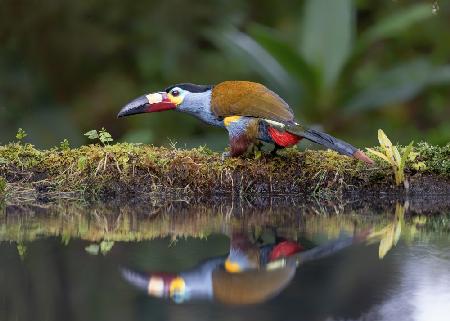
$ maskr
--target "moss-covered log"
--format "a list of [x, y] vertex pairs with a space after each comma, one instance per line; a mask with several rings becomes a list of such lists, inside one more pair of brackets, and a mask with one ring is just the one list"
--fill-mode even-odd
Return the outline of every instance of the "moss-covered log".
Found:
[[[234, 197], [251, 197], [263, 195], [311, 195], [324, 198], [352, 195], [376, 195], [384, 193], [403, 195], [407, 192], [401, 187], [395, 187], [391, 166], [381, 160], [376, 160], [375, 166], [369, 166], [354, 159], [339, 155], [331, 151], [311, 151], [301, 152], [296, 149], [284, 150], [278, 157], [264, 156], [221, 160], [220, 154], [203, 147], [190, 150], [162, 148], [124, 143], [104, 146], [90, 145], [74, 149], [62, 148], [39, 150], [28, 144], [14, 143], [0, 147], [0, 193], [7, 202], [43, 200], [67, 198], [83, 199], [135, 198], [192, 196], [191, 197], [226, 195]], [[431, 146], [422, 142], [414, 147], [415, 159], [407, 162], [406, 176], [410, 183], [409, 194], [450, 194], [450, 144], [444, 147]]]

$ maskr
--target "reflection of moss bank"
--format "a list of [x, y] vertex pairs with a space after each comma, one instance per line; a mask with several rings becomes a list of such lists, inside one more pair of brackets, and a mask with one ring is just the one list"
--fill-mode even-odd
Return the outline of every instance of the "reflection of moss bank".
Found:
[[[126, 198], [151, 194], [192, 195], [203, 195], [208, 196], [220, 194], [247, 195], [272, 194], [270, 195], [297, 194], [314, 195], [323, 197], [349, 192], [364, 192], [392, 191], [393, 176], [389, 167], [379, 162], [371, 168], [353, 159], [342, 156], [330, 151], [314, 151], [300, 152], [295, 149], [284, 151], [281, 157], [263, 157], [259, 159], [228, 159], [222, 162], [219, 154], [203, 148], [184, 150], [140, 146], [125, 143], [107, 146], [89, 145], [74, 149], [58, 150], [60, 149], [38, 150], [28, 144], [11, 144], [0, 147], [0, 174], [7, 183], [2, 192], [10, 200], [30, 199], [99, 197], [104, 198], [122, 196]], [[420, 144], [413, 150], [418, 153], [416, 161], [423, 162], [424, 166], [414, 169], [411, 163], [407, 167], [407, 173], [411, 180], [411, 192], [450, 193], [450, 143], [445, 147], [436, 147], [425, 144]]]
[[[158, 210], [127, 205], [118, 207], [114, 206], [100, 205], [87, 207], [74, 203], [69, 204], [56, 204], [41, 206], [13, 206], [0, 212], [0, 241], [11, 241], [24, 242], [46, 237], [60, 237], [64, 243], [74, 238], [98, 242], [102, 240], [113, 241], [136, 241], [153, 239], [159, 237], [170, 237], [175, 239], [182, 237], [206, 237], [212, 233], [229, 233], [232, 229], [245, 227], [257, 234], [269, 227], [276, 227], [280, 234], [294, 238], [301, 234], [315, 235], [319, 232], [331, 238], [337, 237], [344, 231], [351, 234], [371, 228], [379, 230], [395, 221], [394, 209], [374, 215], [374, 212], [362, 211], [344, 211], [337, 215], [333, 212], [319, 214], [314, 207], [286, 209], [273, 209], [269, 208], [256, 210], [250, 208], [237, 210], [229, 205], [222, 207], [212, 208], [201, 206], [192, 206], [182, 209], [172, 210], [169, 206]], [[402, 232], [403, 239], [421, 238], [425, 240], [432, 237], [443, 236], [449, 237], [449, 215], [435, 215], [429, 216], [405, 214]]]

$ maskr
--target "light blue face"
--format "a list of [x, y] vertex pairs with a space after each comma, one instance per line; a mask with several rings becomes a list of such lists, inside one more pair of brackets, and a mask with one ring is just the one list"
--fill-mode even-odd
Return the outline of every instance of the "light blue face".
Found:
[[171, 89], [167, 94], [169, 100], [178, 107], [179, 106], [182, 104], [187, 94], [190, 92], [179, 87], [175, 87]]
[[[208, 124], [221, 127], [224, 127], [222, 120], [214, 114], [211, 110], [211, 89], [204, 92], [190, 92], [185, 90], [182, 89], [178, 92], [179, 96], [183, 95], [183, 99], [176, 109], [177, 111], [184, 112], [190, 114]], [[178, 88], [176, 87], [169, 91], [169, 94], [174, 89]]]

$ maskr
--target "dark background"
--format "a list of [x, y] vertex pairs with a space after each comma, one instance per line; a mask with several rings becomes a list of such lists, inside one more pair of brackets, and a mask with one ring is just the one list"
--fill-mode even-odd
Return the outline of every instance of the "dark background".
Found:
[[162, 146], [176, 141], [180, 147], [206, 144], [213, 148], [223, 148], [228, 138], [224, 131], [207, 127], [191, 117], [173, 112], [139, 116], [118, 120], [115, 115], [125, 103], [138, 96], [180, 82], [214, 84], [224, 80], [241, 79], [261, 82], [282, 95], [293, 107], [299, 120], [310, 125], [321, 124], [324, 129], [359, 145], [376, 145], [376, 130], [381, 127], [394, 142], [405, 143], [424, 140], [437, 144], [446, 144], [450, 139], [450, 3], [446, 1], [379, 1], [319, 0], [299, 1], [283, 0], [273, 1], [265, 0], [137, 1], [1, 0], [0, 8], [0, 143], [12, 142], [18, 127], [24, 128], [29, 134], [26, 140], [40, 147], [52, 147], [68, 137], [72, 147], [86, 143], [85, 131], [105, 127], [117, 141], [144, 142]]

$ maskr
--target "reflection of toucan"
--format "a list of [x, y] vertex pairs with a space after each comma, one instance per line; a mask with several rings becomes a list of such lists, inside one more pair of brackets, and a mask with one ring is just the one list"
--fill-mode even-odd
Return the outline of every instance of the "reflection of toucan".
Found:
[[305, 251], [301, 245], [294, 241], [277, 237], [274, 243], [260, 246], [249, 240], [246, 232], [233, 232], [231, 236], [230, 249], [228, 256], [210, 258], [192, 269], [175, 274], [169, 273], [142, 273], [123, 268], [122, 273], [125, 279], [135, 286], [144, 290], [151, 296], [163, 298], [170, 298], [179, 303], [189, 300], [213, 300], [227, 304], [251, 304], [265, 301], [281, 292], [290, 282], [294, 276], [298, 263], [326, 256], [353, 243], [354, 237], [346, 237]]

